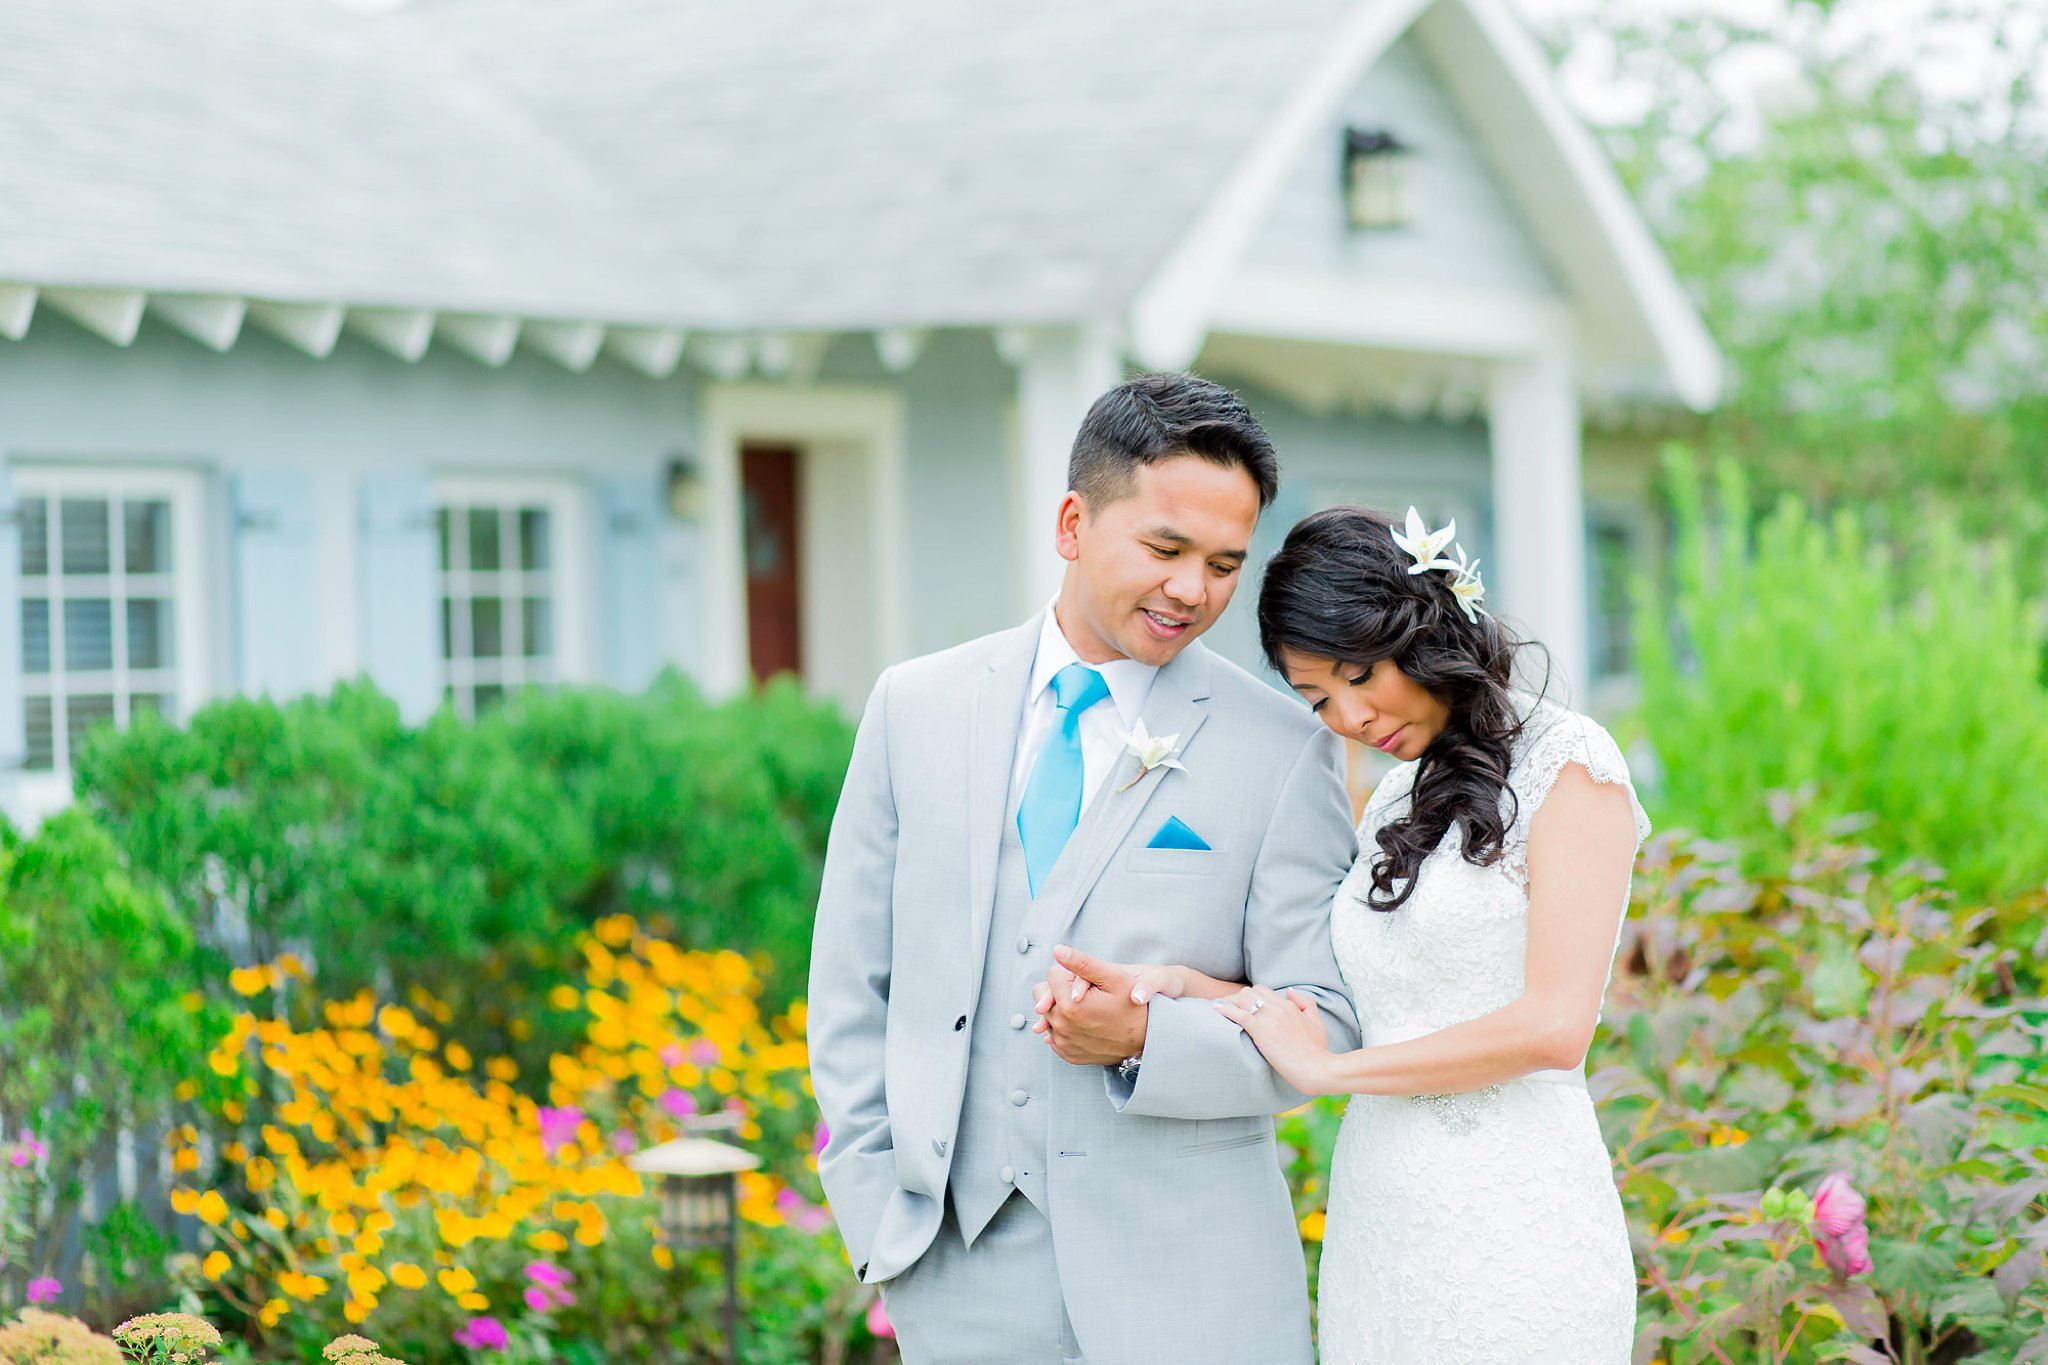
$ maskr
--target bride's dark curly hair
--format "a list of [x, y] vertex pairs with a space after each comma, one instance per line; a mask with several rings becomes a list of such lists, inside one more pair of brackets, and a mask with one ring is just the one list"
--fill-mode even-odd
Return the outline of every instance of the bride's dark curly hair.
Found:
[[1523, 721], [1511, 693], [1511, 670], [1521, 643], [1485, 612], [1469, 622], [1450, 590], [1452, 574], [1444, 569], [1409, 575], [1414, 559], [1395, 544], [1391, 532], [1403, 523], [1378, 510], [1346, 506], [1318, 512], [1297, 523], [1266, 568], [1257, 609], [1261, 647], [1271, 667], [1283, 673], [1283, 648], [1363, 667], [1387, 659], [1446, 705], [1450, 718], [1420, 758], [1408, 814], [1381, 827], [1367, 906], [1394, 911], [1412, 894], [1418, 869], [1454, 824], [1462, 829], [1465, 861], [1482, 866], [1499, 861], [1514, 807], [1502, 810], [1512, 751]]

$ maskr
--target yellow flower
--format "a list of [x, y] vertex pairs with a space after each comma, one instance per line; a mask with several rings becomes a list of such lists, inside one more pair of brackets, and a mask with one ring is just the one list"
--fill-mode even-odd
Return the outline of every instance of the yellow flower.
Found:
[[665, 1270], [672, 1268], [674, 1263], [673, 1255], [668, 1245], [656, 1244], [652, 1249], [652, 1259], [657, 1266]]
[[1746, 1131], [1738, 1127], [1715, 1123], [1710, 1130], [1710, 1145], [1715, 1147], [1728, 1146], [1738, 1146], [1747, 1142], [1750, 1136]]
[[206, 1223], [216, 1226], [226, 1221], [229, 1212], [225, 1201], [217, 1191], [208, 1191], [198, 1199], [196, 1210], [198, 1216]]
[[218, 1281], [232, 1265], [231, 1258], [222, 1250], [214, 1250], [207, 1255], [202, 1263], [202, 1272], [209, 1281]]
[[198, 1192], [188, 1187], [180, 1186], [174, 1188], [171, 1195], [171, 1204], [175, 1212], [187, 1215], [196, 1213], [200, 1200]]
[[230, 974], [229, 984], [236, 993], [246, 997], [258, 994], [268, 986], [269, 974], [261, 967], [251, 966], [233, 969]]
[[1324, 1238], [1326, 1222], [1326, 1214], [1318, 1209], [1300, 1219], [1300, 1235], [1304, 1241], [1321, 1242]]
[[325, 1293], [328, 1287], [327, 1281], [321, 1277], [286, 1269], [277, 1276], [279, 1288], [292, 1298], [311, 1300]]
[[557, 1252], [566, 1250], [569, 1244], [566, 1236], [557, 1230], [545, 1229], [529, 1235], [527, 1244], [538, 1251]]
[[425, 1271], [414, 1263], [396, 1263], [391, 1267], [390, 1274], [392, 1283], [406, 1289], [417, 1289], [426, 1285], [427, 1279]]
[[265, 1328], [273, 1327], [289, 1310], [289, 1305], [284, 1299], [273, 1297], [266, 1302], [259, 1312], [259, 1320]]
[[458, 1296], [456, 1302], [461, 1308], [473, 1312], [478, 1312], [488, 1308], [490, 1304], [489, 1299], [481, 1293], [469, 1292]]
[[436, 1278], [444, 1290], [452, 1296], [458, 1296], [473, 1290], [477, 1283], [472, 1273], [465, 1268], [457, 1267], [440, 1271]]

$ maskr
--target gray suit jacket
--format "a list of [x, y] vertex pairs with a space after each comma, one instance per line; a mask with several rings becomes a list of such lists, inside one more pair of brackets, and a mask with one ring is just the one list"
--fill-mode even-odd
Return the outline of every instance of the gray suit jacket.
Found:
[[[986, 954], [997, 861], [1024, 696], [1040, 621], [890, 668], [869, 698], [832, 828], [816, 924], [808, 1002], [813, 1087], [831, 1134], [819, 1168], [853, 1263], [868, 1283], [891, 1279], [919, 1259], [940, 1226]], [[1227, 1327], [1277, 1310], [1284, 1321], [1255, 1328], [1268, 1360], [1307, 1358], [1306, 1294], [1298, 1236], [1276, 1158], [1271, 1116], [1303, 1100], [1267, 1066], [1252, 1042], [1205, 1001], [1154, 999], [1136, 1085], [1109, 1069], [1056, 1063], [1050, 1134], [1062, 1156], [1047, 1173], [1056, 1249], [1075, 1329], [1090, 1352], [1110, 1360], [1174, 1359], [1157, 1334], [1162, 1322], [1196, 1346], [1187, 1359], [1213, 1358]], [[1156, 768], [1128, 788], [1137, 760], [1123, 755], [1061, 859], [1085, 860], [1053, 922], [1067, 926], [1059, 940], [1111, 961], [1187, 963], [1215, 977], [1302, 988], [1319, 1002], [1336, 1049], [1358, 1046], [1357, 1022], [1335, 966], [1329, 931], [1330, 905], [1356, 851], [1337, 741], [1303, 708], [1194, 642], [1157, 675], [1143, 717], [1151, 735], [1179, 735], [1185, 772]], [[1210, 846], [1204, 851], [1145, 847], [1168, 817], [1178, 817]]]

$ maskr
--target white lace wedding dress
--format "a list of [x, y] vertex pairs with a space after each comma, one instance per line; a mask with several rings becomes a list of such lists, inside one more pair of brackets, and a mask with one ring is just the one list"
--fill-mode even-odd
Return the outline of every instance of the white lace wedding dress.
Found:
[[[1320, 1347], [1324, 1365], [1625, 1365], [1631, 1356], [1636, 1287], [1623, 1214], [1582, 1071], [1545, 1072], [1472, 1093], [1425, 1097], [1353, 1096], [1336, 1146], [1320, 1275]], [[1378, 828], [1405, 811], [1417, 765], [1403, 764], [1380, 783], [1360, 820], [1360, 856], [1336, 904], [1332, 928], [1337, 957], [1357, 1006], [1367, 1045], [1406, 1040], [1471, 1019], [1510, 1003], [1524, 990], [1529, 825], [1565, 765], [1580, 764], [1599, 782], [1630, 785], [1625, 760], [1599, 724], [1553, 703], [1523, 696], [1527, 723], [1514, 751], [1508, 782], [1518, 803], [1501, 862], [1484, 868], [1465, 863], [1455, 827], [1422, 865], [1413, 896], [1392, 913], [1366, 908]], [[1649, 824], [1629, 787], [1640, 842]]]

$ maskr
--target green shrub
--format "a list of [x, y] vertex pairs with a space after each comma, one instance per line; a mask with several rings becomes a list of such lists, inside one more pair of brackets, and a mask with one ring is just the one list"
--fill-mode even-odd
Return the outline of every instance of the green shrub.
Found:
[[[205, 1005], [197, 991], [204, 961], [183, 919], [158, 892], [132, 880], [113, 841], [86, 811], [73, 808], [55, 815], [27, 840], [8, 828], [0, 836], [0, 1050], [0, 1109], [25, 1135], [8, 1153], [8, 1177], [0, 1180], [0, 1250], [8, 1254], [10, 1278], [46, 1274], [61, 1251], [85, 1190], [96, 1175], [114, 1165], [119, 1128], [142, 1129], [167, 1111], [211, 1039], [225, 1024], [225, 1011]], [[53, 1214], [24, 1220], [21, 1204], [38, 1200], [48, 1191]]]
[[[1747, 876], [1727, 848], [1660, 838], [1647, 850], [1590, 1072], [1643, 1279], [1638, 1347], [1678, 1365], [1759, 1360], [2001, 1364], [2048, 1358], [2048, 1098], [2040, 1081], [2042, 1002], [2015, 992], [2019, 953], [1982, 944], [1985, 912], [1960, 909], [1928, 869], [1844, 844], [1806, 850], [1792, 873]], [[1838, 1171], [1868, 1198], [1869, 1272], [1850, 1276], [1824, 1266], [1794, 1190], [1807, 1195]]]
[[786, 1002], [803, 981], [825, 832], [852, 740], [849, 724], [786, 684], [715, 706], [671, 675], [640, 696], [587, 687], [525, 693], [470, 725], [445, 711], [418, 728], [403, 726], [393, 705], [364, 682], [287, 703], [232, 697], [200, 709], [182, 729], [145, 716], [125, 732], [99, 731], [76, 766], [80, 801], [104, 820], [137, 869], [165, 885], [201, 940], [246, 963], [297, 951], [314, 959], [324, 988], [339, 996], [361, 986], [417, 987], [521, 1041], [533, 977], [554, 969], [574, 936], [607, 913], [630, 912], [689, 947], [735, 947], [768, 963], [770, 1000]]
[[1749, 516], [1744, 478], [1732, 464], [1719, 469], [1718, 517], [1710, 516], [1697, 468], [1682, 451], [1667, 461], [1677, 532], [1674, 591], [1645, 594], [1640, 654], [1641, 706], [1635, 721], [1660, 755], [1661, 782], [1646, 795], [1657, 824], [1745, 841], [1761, 856], [1776, 858], [1852, 818], [1872, 820], [1863, 837], [1894, 854], [1939, 862], [1959, 896], [2012, 902], [2048, 887], [2048, 849], [2038, 818], [2048, 807], [2048, 693], [2042, 686], [2043, 637], [2036, 615], [2021, 598], [2009, 557], [1995, 546], [1966, 542], [1938, 519], [1909, 547], [1872, 545], [1857, 518], [1845, 512], [1825, 522], [1789, 499], [1761, 519]]

